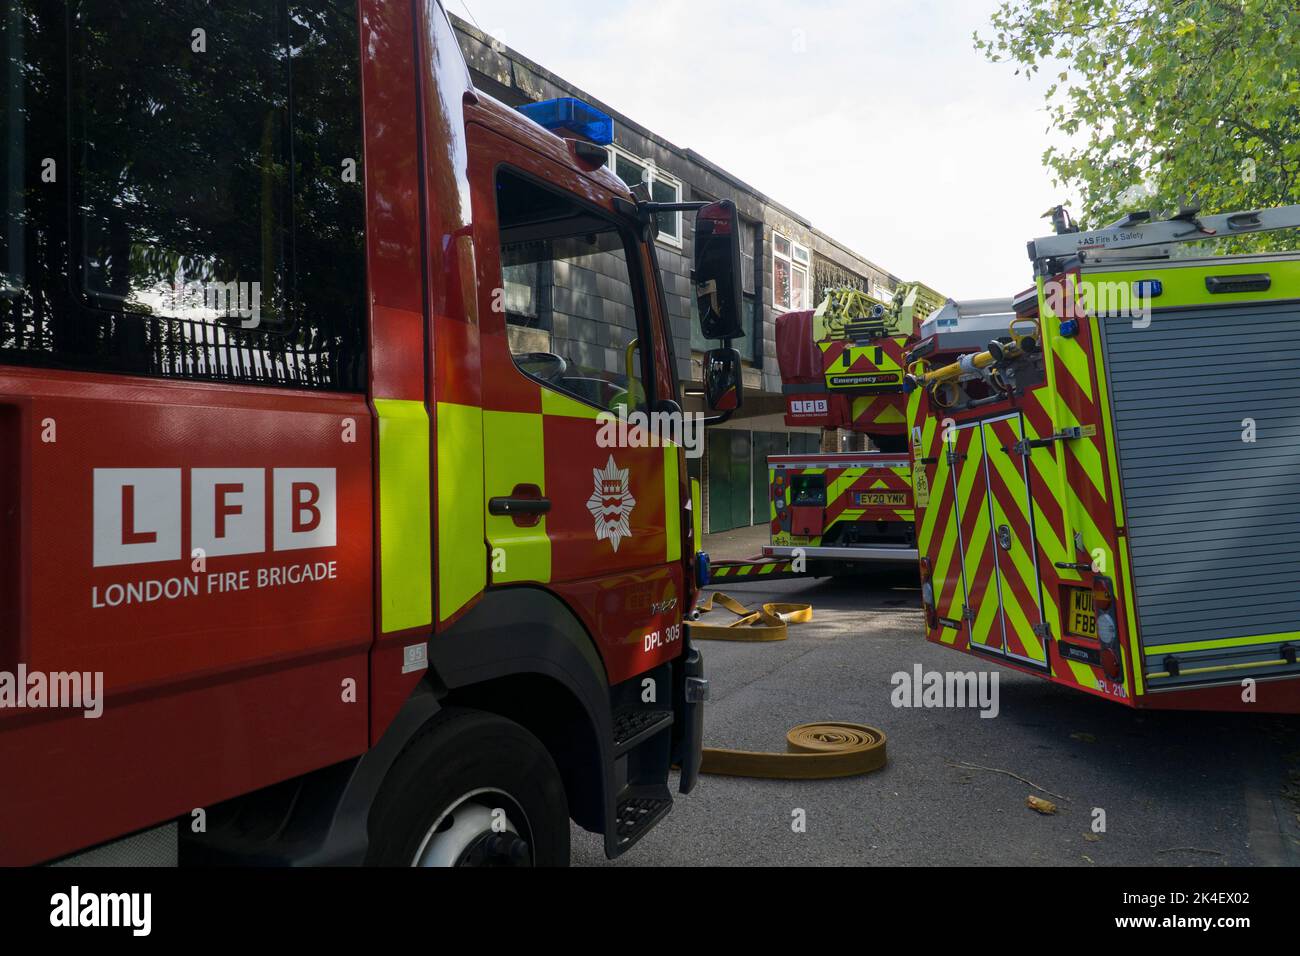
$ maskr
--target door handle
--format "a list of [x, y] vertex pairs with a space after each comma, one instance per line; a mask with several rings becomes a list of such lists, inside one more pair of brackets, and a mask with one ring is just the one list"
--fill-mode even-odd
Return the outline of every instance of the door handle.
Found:
[[490, 515], [511, 517], [516, 526], [525, 527], [535, 526], [540, 521], [540, 517], [551, 510], [551, 502], [549, 498], [543, 497], [538, 486], [530, 484], [515, 485], [510, 496], [493, 497], [489, 499], [488, 510]]

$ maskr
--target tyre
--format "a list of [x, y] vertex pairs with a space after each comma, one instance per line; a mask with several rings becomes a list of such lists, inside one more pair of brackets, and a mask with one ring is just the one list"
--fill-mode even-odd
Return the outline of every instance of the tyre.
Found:
[[369, 825], [371, 839], [366, 864], [385, 866], [567, 866], [569, 858], [569, 817], [563, 784], [553, 759], [538, 739], [521, 725], [487, 712], [457, 708], [444, 709], [410, 741], [390, 771], [370, 812]]

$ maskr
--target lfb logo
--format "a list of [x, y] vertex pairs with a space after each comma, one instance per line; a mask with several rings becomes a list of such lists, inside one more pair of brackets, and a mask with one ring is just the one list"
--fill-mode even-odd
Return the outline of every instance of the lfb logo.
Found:
[[[188, 512], [191, 549], [200, 549], [207, 557], [260, 553], [267, 550], [266, 491], [270, 471], [272, 551], [333, 547], [336, 543], [336, 471], [331, 468], [191, 468]], [[170, 468], [111, 469], [94, 469], [94, 520], [93, 565], [99, 567], [178, 560], [182, 557], [182, 526], [185, 515], [182, 499], [182, 469]]]
[[790, 414], [799, 415], [827, 414], [829, 402], [825, 399], [811, 399], [805, 400], [789, 399]]

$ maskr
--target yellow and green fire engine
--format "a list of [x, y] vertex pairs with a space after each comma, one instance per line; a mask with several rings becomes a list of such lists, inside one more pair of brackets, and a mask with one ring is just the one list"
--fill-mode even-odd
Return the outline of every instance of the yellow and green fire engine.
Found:
[[972, 351], [970, 321], [928, 322], [908, 353], [907, 406], [917, 492], [917, 534], [928, 639], [1135, 707], [1300, 712], [1300, 437], [1300, 252], [1218, 256], [1186, 243], [1300, 227], [1300, 205], [1207, 217], [1190, 208], [1165, 221], [1140, 212], [1092, 233], [1079, 231], [1058, 210], [1056, 234], [1028, 244], [1037, 284], [1007, 304], [1003, 326]]
[[887, 562], [910, 563], [916, 559], [912, 482], [903, 391], [905, 344], [914, 331], [914, 322], [941, 303], [943, 298], [922, 283], [907, 283], [888, 302], [852, 288], [830, 290], [816, 310], [786, 313], [777, 319], [777, 350], [786, 402], [786, 423], [792, 426], [812, 426], [867, 436], [872, 449], [778, 456], [768, 458], [771, 541], [763, 555], [776, 560], [803, 558], [805, 573], [813, 575], [852, 573]]

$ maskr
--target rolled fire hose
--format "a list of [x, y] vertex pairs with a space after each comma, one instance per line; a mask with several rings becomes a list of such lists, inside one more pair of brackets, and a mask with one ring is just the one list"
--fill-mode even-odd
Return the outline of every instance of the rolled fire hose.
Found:
[[840, 722], [817, 722], [797, 725], [787, 732], [787, 753], [745, 751], [704, 747], [700, 773], [776, 779], [827, 779], [865, 774], [883, 767], [886, 762], [886, 737], [882, 731], [865, 725]]
[[[759, 752], [704, 747], [700, 773], [772, 779], [827, 779], [865, 774], [884, 766], [886, 759], [886, 737], [882, 731], [865, 725], [841, 722], [814, 722], [795, 726], [786, 735], [787, 752]], [[742, 641], [776, 641], [788, 639], [788, 624], [806, 623], [812, 619], [812, 605], [771, 603], [764, 604], [761, 611], [751, 611], [738, 601], [721, 592], [708, 594], [697, 606], [701, 612], [711, 611], [715, 602], [738, 616], [738, 620], [729, 625], [691, 624], [691, 639]]]

